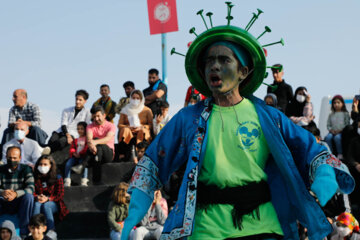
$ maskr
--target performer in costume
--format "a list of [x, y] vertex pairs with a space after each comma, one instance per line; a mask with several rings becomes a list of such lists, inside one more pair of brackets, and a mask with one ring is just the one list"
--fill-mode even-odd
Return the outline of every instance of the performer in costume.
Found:
[[[177, 201], [165, 224], [161, 239], [298, 239], [297, 221], [307, 228], [309, 239], [319, 240], [331, 233], [332, 229], [316, 200], [310, 195], [309, 190], [315, 193], [321, 205], [325, 205], [337, 191], [348, 194], [354, 189], [354, 181], [345, 165], [320, 145], [310, 133], [290, 121], [283, 113], [269, 106], [252, 95], [262, 82], [266, 71], [266, 63], [264, 51], [257, 39], [247, 32], [261, 13], [260, 9], [244, 30], [230, 25], [232, 4], [228, 2], [228, 26], [212, 27], [211, 17], [212, 13], [205, 14], [210, 17], [211, 28], [196, 37], [186, 54], [185, 65], [187, 75], [192, 85], [209, 98], [179, 111], [154, 140], [137, 166], [133, 175], [129, 190], [132, 193], [128, 217], [123, 228], [122, 239], [127, 239], [130, 231], [145, 215], [152, 201], [154, 191], [160, 188], [166, 183], [173, 172], [186, 162], [187, 164]], [[204, 21], [202, 10], [198, 12]], [[267, 26], [264, 33], [270, 31]], [[190, 32], [195, 33], [194, 27]]]

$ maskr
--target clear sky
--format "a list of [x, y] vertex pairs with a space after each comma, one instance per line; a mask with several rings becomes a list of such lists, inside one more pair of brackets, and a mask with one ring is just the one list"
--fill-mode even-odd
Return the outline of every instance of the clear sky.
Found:
[[[150, 35], [146, 0], [63, 0], [59, 1], [37, 0], [18, 0], [16, 1], [0, 1], [0, 101], [1, 133], [7, 122], [8, 110], [13, 104], [11, 99], [13, 90], [21, 87], [28, 91], [29, 100], [39, 105], [42, 111], [44, 128], [49, 134], [59, 126], [62, 109], [74, 105], [74, 94], [77, 89], [85, 89], [90, 93], [87, 108], [99, 97], [99, 86], [105, 82], [111, 86], [111, 97], [117, 102], [124, 94], [122, 83], [128, 80], [134, 81], [138, 89], [147, 87], [147, 72], [149, 68], [157, 68], [161, 71], [161, 35]], [[263, 36], [260, 42], [266, 44], [284, 38], [285, 46], [276, 45], [268, 48], [268, 65], [283, 63], [285, 80], [292, 85], [294, 90], [299, 86], [306, 86], [312, 97], [315, 108], [315, 115], [318, 116], [322, 97], [337, 94], [352, 96], [359, 93], [360, 85], [358, 78], [360, 49], [359, 44], [360, 0], [304, 0], [300, 1], [278, 0], [254, 0], [242, 1], [236, 0], [232, 12], [234, 17], [233, 24], [244, 28], [258, 7], [265, 12], [249, 31], [257, 37], [263, 30], [265, 25], [271, 28], [272, 32]], [[226, 10], [225, 1], [213, 0], [177, 0], [179, 31], [167, 34], [168, 54], [173, 46], [180, 52], [186, 53], [188, 42], [195, 38], [187, 32], [192, 27], [196, 28], [197, 33], [201, 33], [205, 28], [200, 17], [195, 14], [200, 9], [214, 12], [213, 21], [215, 26], [225, 24]], [[184, 68], [184, 58], [176, 55], [172, 56], [168, 55], [168, 75], [169, 103], [173, 114], [183, 105], [186, 90], [189, 85]], [[262, 86], [256, 91], [255, 96], [263, 98], [267, 87]], [[268, 83], [273, 82], [271, 75], [264, 81]]]

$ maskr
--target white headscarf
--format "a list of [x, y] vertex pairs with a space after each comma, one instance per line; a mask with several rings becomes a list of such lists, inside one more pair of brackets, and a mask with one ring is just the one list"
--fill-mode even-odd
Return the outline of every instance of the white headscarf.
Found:
[[[140, 94], [140, 99], [141, 97], [140, 103], [136, 104], [136, 103], [132, 98], [132, 96], [136, 90], [133, 90], [130, 95], [130, 102], [122, 109], [120, 113], [127, 115], [130, 125], [130, 126], [135, 127], [137, 127], [141, 125], [140, 122], [138, 115], [144, 108], [144, 104], [145, 100], [142, 93], [138, 90]], [[138, 94], [138, 92], [135, 93]]]

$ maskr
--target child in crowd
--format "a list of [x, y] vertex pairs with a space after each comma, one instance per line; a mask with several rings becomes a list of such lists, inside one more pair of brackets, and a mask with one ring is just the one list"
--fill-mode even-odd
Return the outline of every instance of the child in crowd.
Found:
[[[72, 142], [70, 149], [70, 158], [67, 162], [65, 168], [65, 173], [64, 186], [66, 187], [70, 187], [71, 185], [71, 168], [72, 166], [80, 164], [83, 160], [83, 158], [86, 154], [87, 148], [88, 148], [86, 138], [86, 131], [87, 123], [85, 122], [79, 122], [77, 125], [77, 129], [79, 136], [79, 137]], [[83, 175], [81, 181], [81, 186], [88, 186], [88, 168], [84, 168]]]
[[137, 164], [140, 159], [144, 156], [146, 150], [149, 145], [147, 142], [144, 141], [139, 143], [136, 146], [136, 151], [137, 155], [134, 159], [135, 164]]
[[10, 221], [9, 220], [5, 220], [0, 226], [0, 240], [20, 240], [22, 239], [18, 236], [17, 236], [14, 224]]
[[123, 227], [123, 223], [125, 219], [128, 215], [129, 197], [129, 193], [128, 195], [127, 190], [129, 185], [125, 182], [121, 182], [114, 190], [112, 194], [111, 201], [109, 205], [108, 210], [107, 220], [111, 230], [110, 235], [111, 240], [120, 240], [121, 236], [121, 232]]
[[330, 238], [330, 240], [356, 240], [360, 239], [359, 228], [359, 224], [358, 222], [351, 213], [345, 212], [339, 215], [333, 225], [334, 230]]
[[328, 135], [325, 138], [325, 140], [329, 146], [333, 153], [332, 141], [334, 140], [336, 148], [338, 158], [343, 160], [341, 137], [342, 130], [348, 125], [350, 124], [350, 117], [345, 105], [345, 103], [343, 97], [339, 95], [337, 95], [333, 97], [331, 105], [331, 111], [332, 111], [329, 115], [327, 123], [327, 128], [329, 131]]
[[45, 235], [45, 233], [47, 229], [47, 224], [46, 217], [42, 214], [36, 214], [38, 215], [34, 215], [30, 220], [28, 227], [31, 234], [31, 236], [26, 237], [25, 240], [51, 240], [53, 239]]
[[67, 209], [63, 200], [64, 193], [64, 189], [63, 180], [61, 176], [57, 175], [56, 164], [54, 160], [51, 156], [47, 155], [42, 155], [36, 163], [34, 171], [35, 187], [34, 197], [35, 197], [34, 209], [33, 214], [35, 215], [41, 213], [45, 214], [46, 219], [47, 223], [47, 228], [50, 235], [56, 235], [55, 230], [54, 218], [53, 214], [57, 212], [60, 220], [62, 220], [69, 212]]
[[153, 130], [155, 135], [158, 135], [161, 129], [169, 122], [171, 118], [169, 114], [168, 113], [169, 107], [169, 103], [165, 102], [161, 102], [160, 108], [161, 110], [161, 114], [155, 116], [155, 117], [153, 120]]

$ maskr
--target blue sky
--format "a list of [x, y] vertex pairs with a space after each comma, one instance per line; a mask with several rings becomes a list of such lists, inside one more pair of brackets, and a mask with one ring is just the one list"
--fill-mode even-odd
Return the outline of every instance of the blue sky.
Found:
[[[88, 108], [99, 96], [99, 86], [105, 82], [111, 86], [111, 97], [117, 102], [124, 94], [122, 83], [127, 80], [133, 80], [139, 89], [147, 88], [147, 69], [154, 67], [161, 71], [161, 35], [150, 35], [146, 0], [72, 0], [53, 1], [41, 0], [31, 1], [19, 0], [17, 1], [0, 1], [0, 77], [1, 81], [0, 100], [1, 133], [7, 121], [8, 110], [12, 105], [11, 97], [14, 89], [25, 88], [28, 92], [30, 101], [39, 105], [43, 113], [43, 123], [45, 130], [49, 133], [58, 127], [62, 108], [74, 105], [74, 94], [77, 89], [84, 88], [90, 93]], [[235, 6], [232, 10], [234, 18], [232, 24], [244, 27], [257, 7], [265, 11], [249, 32], [257, 36], [263, 31], [265, 24], [272, 29], [272, 33], [263, 35], [260, 42], [264, 44], [276, 41], [282, 37], [285, 41], [285, 47], [277, 45], [268, 48], [268, 65], [284, 63], [284, 79], [295, 88], [299, 86], [306, 86], [313, 98], [315, 109], [315, 115], [319, 115], [321, 99], [328, 95], [341, 94], [348, 97], [359, 93], [360, 88], [358, 65], [360, 52], [359, 45], [360, 2], [355, 0], [336, 1], [332, 0], [275, 1], [264, 0], [242, 1], [233, 1]], [[206, 29], [197, 13], [200, 8], [214, 13], [213, 19], [214, 25], [225, 25], [226, 8], [224, 1], [212, 0], [177, 0], [179, 31], [167, 34], [168, 53], [173, 46], [180, 52], [186, 53], [188, 42], [195, 38], [187, 32], [192, 26], [199, 33]], [[183, 104], [186, 89], [189, 85], [184, 68], [184, 57], [168, 55], [168, 76], [169, 100], [172, 113], [176, 112]], [[263, 98], [267, 87], [261, 86], [254, 95]], [[271, 83], [273, 78], [269, 76], [264, 82]]]

